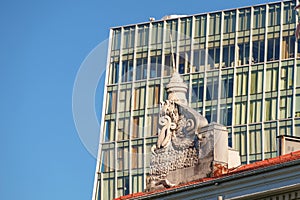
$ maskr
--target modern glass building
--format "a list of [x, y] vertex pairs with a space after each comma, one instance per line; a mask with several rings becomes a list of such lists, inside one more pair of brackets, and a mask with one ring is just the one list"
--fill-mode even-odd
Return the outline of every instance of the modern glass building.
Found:
[[173, 68], [173, 63], [189, 87], [188, 97], [189, 105], [197, 110], [207, 118], [209, 122], [215, 121], [226, 126], [229, 132], [229, 144], [240, 152], [242, 163], [248, 163], [276, 156], [276, 136], [285, 135], [300, 136], [300, 45], [295, 36], [295, 31], [298, 21], [298, 17], [294, 8], [298, 2], [291, 0], [194, 15], [170, 17], [160, 20], [114, 28], [110, 29], [110, 43], [108, 53], [105, 91], [106, 97], [103, 105], [102, 124], [100, 134], [99, 159], [97, 163], [93, 199], [110, 199], [120, 196], [141, 191], [145, 188], [146, 178], [150, 159], [148, 155], [152, 146], [156, 143], [159, 111], [159, 103], [166, 98], [165, 86], [169, 81]]

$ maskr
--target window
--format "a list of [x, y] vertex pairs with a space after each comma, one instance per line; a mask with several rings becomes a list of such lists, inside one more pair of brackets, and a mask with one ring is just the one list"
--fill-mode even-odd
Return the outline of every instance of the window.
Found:
[[124, 28], [123, 39], [123, 49], [133, 48], [134, 47], [135, 35], [135, 27], [127, 27], [129, 28]]
[[265, 76], [266, 80], [265, 82], [266, 84], [266, 92], [275, 91], [277, 91], [278, 79], [278, 63], [277, 63], [273, 65], [275, 67], [273, 68], [267, 68], [266, 73], [266, 78]]
[[293, 65], [289, 65], [291, 66], [282, 66], [281, 71], [281, 90], [285, 90], [293, 88]]
[[254, 9], [253, 24], [253, 28], [261, 28], [265, 27], [266, 12], [265, 7], [258, 7]]
[[145, 126], [145, 130], [146, 134], [148, 137], [151, 136], [156, 136], [158, 133], [158, 120], [159, 114], [157, 113], [153, 113], [155, 114], [149, 114], [147, 117], [147, 125]]
[[[231, 67], [229, 66], [233, 67], [234, 65], [235, 50], [235, 46], [233, 45], [224, 45], [223, 48], [223, 62], [225, 65], [225, 67]], [[222, 66], [223, 68], [223, 65]]]
[[[295, 117], [300, 117], [300, 95], [298, 94], [297, 93], [295, 100], [296, 105], [295, 108]], [[300, 134], [300, 132], [295, 131], [297, 132], [296, 133]]]
[[175, 60], [176, 55], [174, 53], [173, 56], [170, 52], [169, 54], [166, 54], [165, 57], [164, 73], [164, 76], [169, 76], [171, 73], [173, 66], [173, 61], [175, 66], [176, 66], [176, 58]]
[[158, 107], [159, 103], [160, 95], [160, 85], [158, 84], [154, 85], [149, 86], [148, 95], [148, 108], [154, 107]]
[[300, 135], [300, 121], [299, 120], [295, 120], [295, 129], [294, 136], [299, 137]]
[[[118, 196], [123, 196], [129, 194], [129, 177], [128, 175], [126, 176], [122, 176], [117, 178], [117, 186]], [[105, 193], [104, 191], [103, 193]]]
[[151, 51], [151, 55], [150, 60], [151, 60], [150, 67], [150, 78], [154, 78], [162, 76], [161, 75], [161, 71], [162, 61], [161, 50], [157, 50], [159, 51]]
[[263, 79], [263, 71], [261, 70], [258, 71], [254, 70], [256, 71], [251, 71], [251, 83], [250, 87], [251, 89], [250, 94], [253, 94], [262, 93]]
[[239, 12], [239, 19], [238, 23], [239, 23], [238, 29], [239, 31], [248, 30], [250, 29], [250, 21], [251, 21], [250, 19], [251, 13], [250, 9], [241, 9]]
[[115, 140], [115, 121], [113, 120], [106, 120], [105, 123], [105, 135], [104, 142], [113, 141]]
[[[282, 59], [286, 59], [295, 57], [294, 56], [295, 46], [295, 36], [288, 36], [284, 36], [282, 42]], [[284, 33], [284, 35], [288, 34], [286, 33]]]
[[139, 87], [135, 88], [134, 93], [134, 110], [143, 110], [145, 106], [145, 86], [141, 86], [143, 87]]
[[280, 24], [280, 15], [281, 11], [280, 4], [275, 4], [277, 5], [270, 5], [269, 10], [269, 21], [268, 26], [276, 26]]
[[232, 124], [232, 108], [231, 104], [226, 104], [228, 105], [224, 104], [226, 105], [221, 105], [220, 116], [220, 123], [226, 126], [231, 126]]
[[110, 83], [113, 84], [118, 83], [118, 79], [119, 65], [119, 61], [115, 61], [117, 62], [112, 62], [110, 66], [110, 76], [109, 74], [110, 79]]
[[190, 52], [181, 52], [179, 55], [179, 69], [178, 69], [180, 74], [189, 73], [190, 63]]
[[195, 72], [204, 71], [205, 67], [205, 58], [206, 52], [205, 54], [205, 49], [201, 49], [197, 50], [194, 50], [194, 55], [193, 66], [195, 66], [195, 70], [192, 72]]
[[118, 141], [123, 140], [125, 140], [129, 138], [130, 132], [130, 118], [128, 117], [124, 118], [119, 118], [118, 127], [118, 139], [117, 139]]
[[[114, 188], [115, 188], [114, 184], [114, 180], [113, 173], [107, 173], [112, 175], [110, 176], [112, 177], [107, 178], [103, 178], [103, 187], [108, 189], [103, 194], [103, 198], [106, 199], [113, 199], [114, 197]], [[101, 195], [99, 191], [98, 194], [98, 199], [101, 199]], [[101, 185], [100, 183], [99, 185]]]
[[247, 138], [246, 127], [239, 127], [234, 129], [234, 149], [238, 150], [240, 154], [242, 163], [246, 163], [247, 159]]
[[280, 99], [280, 117], [281, 119], [290, 118], [292, 117], [292, 96], [282, 96]]
[[217, 122], [218, 118], [217, 113], [217, 106], [207, 106], [206, 109], [205, 113], [205, 117], [208, 121], [208, 123], [215, 122]]
[[200, 79], [194, 79], [192, 83], [192, 102], [199, 102], [197, 101], [202, 102], [203, 100], [203, 95], [204, 85], [203, 78], [198, 78]]
[[165, 40], [169, 45], [171, 41], [170, 39], [172, 38], [172, 43], [174, 47], [176, 46], [177, 36], [178, 25], [178, 21], [176, 18], [175, 20], [167, 21], [166, 24], [166, 28], [165, 33], [166, 31], [165, 35], [166, 34]]
[[283, 19], [283, 24], [291, 24], [295, 23], [295, 17], [296, 15], [294, 7], [296, 6], [294, 2], [284, 2]]
[[157, 23], [153, 23], [152, 27], [151, 38], [151, 44], [160, 44], [162, 43], [163, 35], [163, 23], [161, 22]]
[[147, 53], [146, 53], [142, 56], [141, 54], [137, 54], [136, 67], [136, 80], [140, 80], [148, 78], [147, 77]]
[[190, 40], [191, 38], [192, 29], [191, 22], [191, 18], [184, 18], [186, 19], [181, 19], [180, 26], [180, 40]]
[[296, 74], [296, 87], [300, 87], [300, 65], [298, 64], [297, 63]]
[[277, 104], [277, 99], [275, 98], [268, 98], [270, 99], [265, 99], [265, 121], [274, 120], [276, 120], [276, 116]]
[[215, 44], [211, 43], [210, 42], [208, 50], [209, 58], [208, 62], [210, 66], [211, 69], [216, 69], [220, 67], [219, 64], [220, 66], [220, 46], [217, 45], [219, 44]]
[[218, 92], [219, 84], [218, 79], [219, 81], [218, 77], [208, 77], [207, 80], [206, 86], [207, 84], [206, 91], [206, 100], [213, 100], [218, 99]]
[[265, 128], [264, 133], [264, 145], [265, 159], [267, 159], [276, 156], [276, 133], [277, 133], [276, 129], [276, 125], [275, 123], [275, 127], [269, 128]]
[[221, 22], [221, 17], [219, 13], [215, 14], [211, 14], [210, 17], [209, 31], [209, 35], [215, 35], [220, 34]]
[[268, 44], [267, 55], [267, 61], [269, 61], [278, 60], [279, 58], [280, 41], [279, 38], [272, 38], [267, 40]]
[[149, 31], [149, 25], [142, 25], [138, 27], [137, 45], [137, 47], [147, 46], [148, 45]]
[[116, 113], [114, 112], [116, 112], [117, 104], [116, 105], [117, 101], [117, 91], [108, 91], [107, 100], [106, 114]]
[[206, 20], [206, 16], [197, 16], [195, 19], [195, 38], [201, 37], [205, 37], [206, 33], [206, 26], [207, 28], [206, 23], [207, 25]]
[[117, 29], [113, 31], [113, 35], [112, 46], [112, 50], [119, 50], [120, 48], [121, 34], [121, 30], [119, 29]]
[[283, 120], [285, 121], [281, 121], [279, 122], [280, 126], [279, 131], [279, 135], [291, 135], [289, 136], [293, 135], [292, 124], [292, 120]]
[[255, 126], [250, 126], [249, 135], [249, 153], [250, 159], [249, 159], [251, 162], [261, 160], [262, 158], [261, 154], [262, 152], [262, 134], [261, 125], [257, 125]]
[[143, 148], [143, 142], [142, 140], [138, 140], [136, 141], [132, 141], [133, 145], [132, 143], [131, 153], [132, 161], [131, 164], [132, 162], [132, 168], [135, 169], [143, 168], [143, 159], [144, 155]]
[[164, 78], [163, 83], [164, 81], [163, 85], [163, 89], [164, 88], [162, 92], [163, 92], [162, 100], [163, 99], [164, 100], [168, 99], [168, 95], [167, 90], [166, 88], [169, 82], [170, 82], [170, 78]]
[[235, 125], [244, 124], [246, 123], [247, 111], [247, 102], [239, 102], [235, 104]]
[[102, 149], [101, 166], [101, 172], [108, 172], [113, 171], [115, 167], [114, 162], [115, 155], [114, 144], [103, 144]]
[[[239, 39], [238, 50], [238, 66], [243, 65], [249, 64], [250, 48], [250, 44], [249, 42], [243, 41], [241, 41], [245, 39]], [[246, 42], [244, 43], [239, 43], [241, 42]]]
[[129, 146], [128, 148], [129, 142], [127, 141], [123, 142], [118, 142], [117, 145], [117, 170], [120, 171], [128, 170], [129, 166]]
[[133, 118], [132, 133], [132, 138], [139, 138], [143, 137], [144, 131], [144, 117], [142, 116], [134, 116]]
[[135, 193], [143, 191], [145, 187], [144, 188], [143, 181], [143, 174], [133, 174], [132, 177], [132, 193]]
[[250, 102], [249, 123], [260, 122], [262, 117], [262, 110], [261, 108], [262, 104], [261, 100], [254, 100], [250, 101]]
[[[129, 89], [121, 89], [119, 95], [119, 108], [118, 106], [119, 112], [130, 111], [131, 101], [131, 90]], [[130, 87], [132, 85], [129, 85], [126, 87]]]
[[133, 60], [124, 60], [126, 61], [122, 61], [122, 82], [125, 82], [132, 81], [133, 73]]
[[243, 70], [244, 72], [237, 73], [236, 76], [236, 85], [235, 83], [236, 87], [236, 96], [238, 96], [247, 95], [248, 87], [248, 72], [247, 68], [244, 68]]
[[253, 41], [252, 54], [252, 63], [259, 63], [264, 61], [264, 52], [265, 44], [264, 40], [259, 40], [257, 41]]
[[221, 98], [232, 98], [233, 96], [233, 74], [229, 74], [227, 75], [223, 75], [222, 78], [222, 85], [221, 94]]
[[234, 12], [225, 12], [224, 19], [224, 33], [230, 33], [235, 31], [236, 19], [236, 13]]

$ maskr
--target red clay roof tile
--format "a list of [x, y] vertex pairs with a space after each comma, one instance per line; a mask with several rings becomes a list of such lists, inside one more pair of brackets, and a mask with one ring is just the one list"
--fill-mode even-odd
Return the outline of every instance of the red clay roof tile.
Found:
[[199, 183], [217, 179], [218, 178], [233, 175], [231, 174], [236, 174], [247, 171], [254, 170], [283, 163], [289, 162], [291, 161], [300, 159], [300, 151], [295, 151], [295, 152], [269, 159], [241, 166], [232, 170], [229, 170], [227, 173], [213, 177], [203, 178], [199, 180], [190, 182], [169, 188], [165, 189], [148, 192], [143, 192], [135, 193], [124, 196], [119, 197], [114, 200], [121, 200], [130, 199], [134, 197], [140, 197], [149, 195], [154, 193], [158, 193], [163, 191], [172, 190], [176, 188], [180, 188], [185, 186], [192, 185]]

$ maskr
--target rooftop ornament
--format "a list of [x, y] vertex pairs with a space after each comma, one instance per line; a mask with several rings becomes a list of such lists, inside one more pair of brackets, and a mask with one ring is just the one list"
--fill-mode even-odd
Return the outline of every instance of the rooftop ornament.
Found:
[[[150, 174], [147, 178], [147, 186], [146, 191], [151, 191], [166, 188], [196, 180], [201, 178], [214, 176], [217, 173], [222, 173], [228, 169], [232, 165], [236, 166], [240, 165], [239, 153], [228, 148], [228, 133], [225, 126], [216, 123], [208, 124], [208, 120], [195, 110], [188, 106], [186, 95], [188, 87], [178, 73], [173, 65], [173, 73], [169, 83], [166, 87], [168, 96], [167, 100], [161, 102], [159, 121], [159, 131], [157, 144], [152, 147], [152, 152], [150, 166]], [[235, 162], [230, 162], [228, 158], [231, 151], [235, 158]]]

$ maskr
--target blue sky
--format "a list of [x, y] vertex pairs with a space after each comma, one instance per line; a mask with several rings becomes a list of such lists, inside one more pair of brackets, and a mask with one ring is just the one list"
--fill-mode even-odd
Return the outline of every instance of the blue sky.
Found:
[[[46, 200], [61, 199], [68, 199], [77, 200], [91, 199], [96, 159], [86, 150], [77, 133], [73, 119], [72, 110], [72, 95], [74, 82], [78, 71], [84, 59], [97, 45], [108, 37], [110, 27], [147, 21], [150, 16], [159, 19], [165, 15], [174, 14], [192, 14], [250, 5], [267, 2], [262, 0], [241, 1], [233, 0], [222, 1], [218, 0], [202, 1], [189, 0], [185, 1], [157, 0], [147, 1], [129, 0], [125, 1], [65, 0], [54, 0], [50, 1], [36, 0], [23, 1], [19, 0], [1, 0], [0, 5], [0, 144], [0, 199], [14, 200], [18, 199], [29, 200], [42, 199]], [[96, 98], [95, 110], [99, 113], [101, 108], [101, 88], [103, 84], [100, 84]]]

